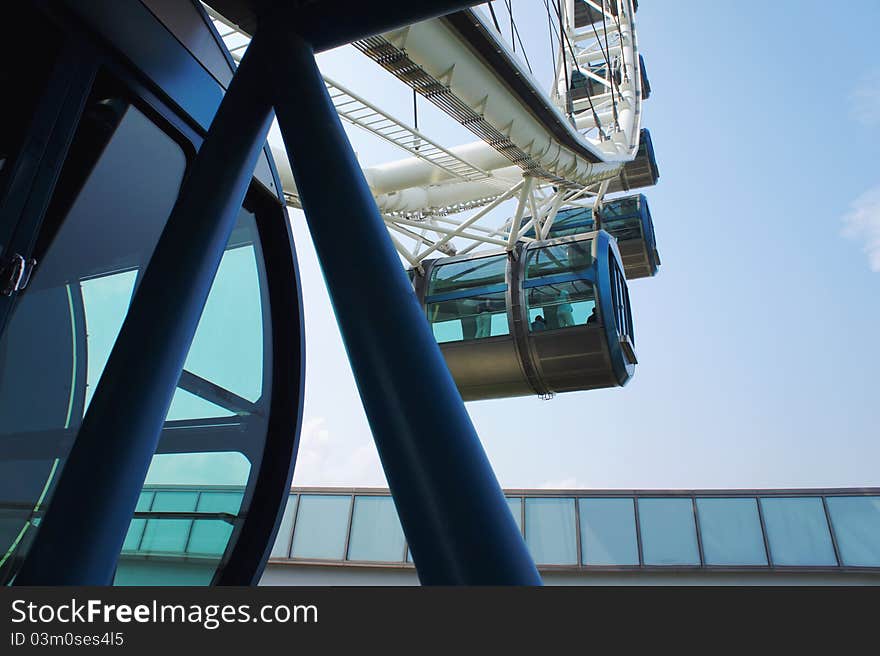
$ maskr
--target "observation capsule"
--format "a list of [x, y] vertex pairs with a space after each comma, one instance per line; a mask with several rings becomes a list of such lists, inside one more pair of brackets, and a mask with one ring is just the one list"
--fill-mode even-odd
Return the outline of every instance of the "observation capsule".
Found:
[[474, 254], [425, 262], [425, 276], [414, 276], [416, 292], [462, 397], [465, 401], [563, 392], [622, 386], [633, 376], [636, 359], [629, 297], [621, 257], [615, 240], [608, 232], [600, 231], [529, 243], [514, 253]]

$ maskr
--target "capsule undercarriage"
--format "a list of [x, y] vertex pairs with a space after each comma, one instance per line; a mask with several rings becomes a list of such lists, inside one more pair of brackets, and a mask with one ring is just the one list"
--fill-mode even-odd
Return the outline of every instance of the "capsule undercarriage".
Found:
[[416, 292], [464, 401], [557, 393], [624, 385], [634, 373], [635, 358], [631, 313], [622, 262], [614, 239], [605, 230], [531, 243], [510, 255], [505, 252], [446, 258], [425, 263], [425, 276], [414, 276]]

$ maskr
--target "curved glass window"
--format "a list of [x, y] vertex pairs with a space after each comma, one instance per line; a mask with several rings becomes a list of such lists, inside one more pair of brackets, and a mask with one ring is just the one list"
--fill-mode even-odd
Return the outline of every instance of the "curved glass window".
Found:
[[616, 199], [605, 203], [601, 210], [602, 228], [611, 234], [617, 239], [622, 241], [642, 238], [642, 223], [639, 205], [640, 196]]
[[[87, 108], [62, 172], [37, 245], [38, 265], [26, 291], [20, 295], [0, 342], [0, 423], [0, 504], [20, 507], [28, 515], [38, 516], [51, 501], [52, 489], [81, 422], [91, 391], [99, 378], [137, 280], [137, 270], [147, 262], [175, 202], [186, 166], [186, 157], [180, 145], [136, 107], [122, 103], [110, 132], [96, 133]], [[9, 581], [26, 553], [29, 540], [18, 533], [35, 529], [35, 522], [23, 523], [10, 541], [0, 546], [0, 553], [9, 551], [0, 570], [0, 581]], [[104, 102], [97, 93], [90, 100], [90, 106]], [[84, 310], [87, 299], [93, 309], [89, 317]], [[16, 461], [27, 460], [24, 469]]]
[[532, 332], [582, 325], [599, 323], [598, 313], [596, 309], [595, 290], [593, 284], [586, 280], [575, 280], [571, 281], [526, 288], [526, 298], [528, 306], [530, 328]]
[[592, 265], [591, 240], [573, 242], [527, 250], [526, 279], [531, 279], [554, 275], [568, 274], [580, 272]]
[[438, 263], [432, 268], [428, 289], [428, 296], [497, 285], [504, 285], [506, 280], [507, 254], [469, 260], [446, 263]]
[[506, 304], [506, 292], [484, 293], [468, 297], [426, 304], [427, 315], [435, 337], [438, 343], [477, 339], [509, 334], [509, 328]]
[[[11, 581], [26, 556], [43, 514], [50, 507], [55, 484], [101, 377], [144, 270], [176, 200], [188, 161], [178, 135], [130, 102], [119, 83], [99, 75], [53, 192], [35, 249], [38, 265], [28, 286], [18, 298], [0, 342], [0, 584]], [[222, 567], [235, 526], [245, 514], [265, 442], [271, 379], [265, 363], [272, 360], [268, 290], [255, 213], [242, 207], [211, 288], [119, 560], [116, 584], [208, 584]], [[195, 496], [181, 486], [200, 487]], [[262, 207], [256, 190], [249, 199]]]
[[613, 311], [617, 330], [620, 335], [628, 337], [634, 346], [635, 343], [629, 295], [624, 275], [618, 266], [612, 250], [609, 246], [609, 264]]
[[426, 299], [426, 314], [436, 339], [440, 343], [478, 339], [509, 334], [506, 295], [507, 254], [475, 259], [436, 264], [431, 272]]

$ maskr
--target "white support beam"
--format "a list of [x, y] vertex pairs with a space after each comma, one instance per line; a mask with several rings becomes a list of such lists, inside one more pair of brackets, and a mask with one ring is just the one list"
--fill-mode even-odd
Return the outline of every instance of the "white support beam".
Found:
[[531, 191], [534, 184], [534, 178], [530, 176], [524, 176], [524, 183], [520, 189], [516, 211], [510, 226], [509, 236], [507, 242], [506, 247], [508, 251], [512, 251], [518, 238], [519, 227], [525, 210], [527, 199]]

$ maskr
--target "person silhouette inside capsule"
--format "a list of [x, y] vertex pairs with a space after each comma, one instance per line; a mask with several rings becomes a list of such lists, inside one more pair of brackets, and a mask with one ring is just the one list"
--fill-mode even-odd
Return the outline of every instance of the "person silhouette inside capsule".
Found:
[[598, 324], [598, 318], [597, 309], [595, 305], [594, 305], [591, 313], [586, 322], [587, 325], [594, 324]]
[[491, 306], [489, 300], [484, 300], [477, 306], [476, 329], [475, 339], [487, 337], [491, 335]]
[[557, 318], [559, 327], [568, 327], [574, 325], [573, 311], [573, 307], [570, 302], [570, 295], [568, 291], [564, 289], [559, 292], [559, 303], [557, 307]]
[[537, 315], [535, 319], [531, 324], [531, 328], [532, 332], [544, 331], [546, 328], [546, 323], [544, 317], [541, 315]]

